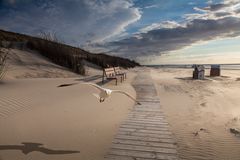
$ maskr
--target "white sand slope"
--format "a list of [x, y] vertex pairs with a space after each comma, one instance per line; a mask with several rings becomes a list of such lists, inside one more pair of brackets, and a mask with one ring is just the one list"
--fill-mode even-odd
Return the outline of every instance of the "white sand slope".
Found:
[[5, 50], [5, 51], [10, 53], [8, 54], [7, 67], [7, 76], [13, 78], [41, 78], [62, 77], [76, 77], [79, 76], [71, 72], [66, 68], [62, 67], [51, 62], [46, 58], [42, 56], [38, 53], [34, 51], [24, 51], [16, 49], [10, 49], [9, 51]]

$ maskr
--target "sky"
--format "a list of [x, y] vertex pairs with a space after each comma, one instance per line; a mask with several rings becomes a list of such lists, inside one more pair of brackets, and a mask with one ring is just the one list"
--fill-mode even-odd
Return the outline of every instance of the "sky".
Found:
[[184, 64], [203, 63], [240, 63], [240, 0], [60, 0], [0, 0], [0, 29], [37, 36], [41, 36], [41, 33], [49, 33], [54, 34], [62, 41], [67, 44], [79, 47], [92, 52], [97, 53], [103, 52], [109, 54], [121, 56], [136, 60], [142, 64], [176, 64], [180, 63]]

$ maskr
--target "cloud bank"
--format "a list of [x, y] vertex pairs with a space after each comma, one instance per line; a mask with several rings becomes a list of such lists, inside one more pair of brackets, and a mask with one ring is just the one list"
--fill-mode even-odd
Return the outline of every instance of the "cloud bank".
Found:
[[103, 0], [70, 0], [66, 1], [42, 0], [4, 0], [0, 2], [0, 13], [1, 17], [0, 24], [0, 28], [12, 31], [34, 35], [41, 32], [54, 32], [64, 41], [69, 44], [75, 45], [102, 42], [120, 35], [124, 33], [126, 27], [130, 24], [135, 22], [140, 19], [141, 13], [138, 9], [133, 7], [133, 2], [130, 0], [113, 0], [109, 1]]
[[[0, 28], [7, 30], [34, 35], [36, 35], [41, 32], [54, 32], [62, 40], [68, 44], [82, 47], [91, 51], [98, 52], [104, 52], [124, 56], [135, 59], [138, 57], [153, 57], [186, 47], [198, 42], [240, 36], [240, 0], [225, 0], [220, 3], [214, 3], [210, 0], [204, 3], [205, 7], [199, 7], [204, 5], [200, 5], [196, 2], [188, 2], [190, 10], [184, 11], [184, 13], [180, 11], [175, 11], [175, 7], [168, 9], [165, 16], [164, 7], [171, 7], [175, 1], [171, 1], [168, 5], [164, 6], [165, 3], [156, 3], [146, 4], [139, 0], [69, 0], [65, 1], [47, 0], [2, 0], [0, 3]], [[160, 16], [159, 20], [148, 22], [155, 16]], [[184, 2], [176, 1], [176, 3], [184, 4]], [[142, 7], [136, 6], [138, 1]], [[143, 28], [141, 24], [148, 24]], [[163, 9], [162, 13], [157, 11]], [[131, 28], [132, 23], [135, 27]], [[171, 12], [169, 17], [168, 12]]]
[[203, 41], [207, 41], [216, 39], [220, 38], [224, 38], [235, 37], [240, 36], [240, 2], [233, 0], [227, 0], [222, 3], [216, 4], [211, 4], [207, 7], [203, 8], [199, 8], [195, 7], [196, 13], [191, 14], [187, 14], [183, 16], [184, 20], [181, 24], [173, 21], [167, 21], [159, 23], [155, 23], [144, 28], [140, 30], [140, 32], [128, 38], [106, 44], [106, 47], [110, 47], [112, 50], [112, 52], [130, 57], [134, 57], [138, 56], [143, 57], [147, 56], [160, 55], [171, 51], [178, 50], [191, 45], [198, 42]]

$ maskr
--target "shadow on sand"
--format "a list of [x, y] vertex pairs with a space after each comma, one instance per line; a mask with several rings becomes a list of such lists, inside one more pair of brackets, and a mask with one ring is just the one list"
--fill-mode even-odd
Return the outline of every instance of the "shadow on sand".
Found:
[[96, 84], [101, 86], [102, 85], [106, 84], [108, 82], [106, 79], [103, 83], [102, 80], [102, 75], [93, 75], [95, 76], [85, 77], [87, 78], [75, 79], [75, 81], [91, 82], [95, 81]]
[[33, 143], [27, 142], [23, 142], [22, 145], [0, 145], [0, 151], [3, 150], [19, 150], [23, 152], [21, 153], [28, 154], [31, 152], [36, 151], [41, 152], [45, 154], [67, 154], [80, 153], [80, 151], [63, 150], [59, 150], [51, 149], [41, 146], [44, 144], [38, 143]]
[[75, 81], [78, 81], [89, 82], [103, 78], [102, 77], [102, 75], [93, 75], [95, 76], [91, 76], [78, 79], [75, 79]]
[[[87, 77], [79, 79], [75, 79], [75, 81], [80, 81], [80, 83], [79, 82], [73, 83], [68, 83], [59, 85], [56, 87], [63, 87], [72, 86], [74, 85], [81, 84], [81, 82], [86, 83], [93, 83], [93, 80], [94, 82], [95, 80], [94, 84], [95, 83], [100, 86], [105, 84], [109, 82], [109, 80], [104, 80], [104, 82], [102, 82], [102, 76], [100, 75], [94, 75], [96, 76]], [[99, 81], [96, 81], [97, 79]]]
[[[191, 77], [173, 77], [176, 79], [182, 80], [193, 81], [197, 80], [199, 79], [194, 79]], [[200, 81], [212, 81], [212, 79], [208, 78], [210, 77], [204, 76], [207, 77]]]
[[175, 79], [184, 80], [193, 80], [193, 78], [191, 77], [174, 77]]

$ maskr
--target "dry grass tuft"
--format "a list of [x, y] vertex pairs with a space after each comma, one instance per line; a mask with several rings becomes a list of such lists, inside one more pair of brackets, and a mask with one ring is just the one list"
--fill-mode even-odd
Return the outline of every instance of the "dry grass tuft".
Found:
[[4, 52], [1, 47], [0, 50], [0, 80], [2, 80], [6, 72], [6, 63], [8, 52]]

